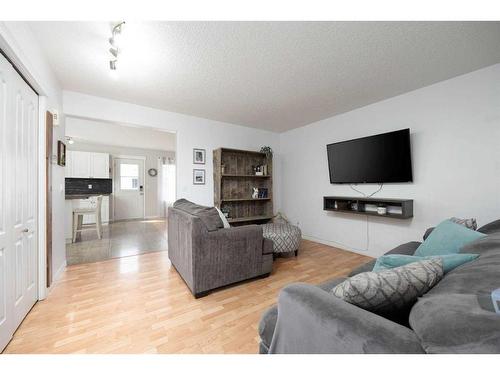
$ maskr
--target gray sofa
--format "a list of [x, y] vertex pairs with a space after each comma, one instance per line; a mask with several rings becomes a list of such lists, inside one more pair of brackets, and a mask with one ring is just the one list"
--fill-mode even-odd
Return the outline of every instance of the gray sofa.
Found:
[[168, 211], [168, 255], [172, 264], [188, 286], [193, 295], [197, 298], [204, 296], [214, 289], [244, 280], [262, 276], [267, 276], [272, 272], [273, 256], [273, 242], [263, 238], [261, 226], [253, 225], [227, 228], [223, 228], [222, 222], [215, 209], [197, 205], [183, 199], [176, 202]]
[[[432, 289], [418, 300], [410, 310], [401, 312], [398, 316], [383, 317], [359, 308], [333, 296], [329, 291], [346, 278], [335, 279], [318, 286], [297, 283], [285, 287], [279, 295], [278, 304], [265, 312], [259, 326], [260, 342], [260, 353], [500, 353], [500, 314], [496, 314], [489, 294], [500, 286], [500, 220], [477, 229], [488, 236], [462, 247], [461, 252], [480, 254], [479, 258], [452, 270]], [[412, 255], [421, 242], [410, 242], [394, 249], [388, 253]], [[372, 270], [375, 260], [354, 270], [349, 276]], [[428, 229], [424, 238], [430, 233]]]

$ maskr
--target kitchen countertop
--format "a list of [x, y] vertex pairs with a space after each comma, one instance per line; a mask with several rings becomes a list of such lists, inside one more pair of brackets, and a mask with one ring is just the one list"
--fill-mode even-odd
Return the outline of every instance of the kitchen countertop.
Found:
[[103, 194], [97, 193], [89, 193], [87, 194], [66, 194], [65, 196], [65, 200], [85, 199], [87, 199], [90, 197], [102, 195], [105, 196], [109, 196], [112, 194], [108, 193], [101, 193]]

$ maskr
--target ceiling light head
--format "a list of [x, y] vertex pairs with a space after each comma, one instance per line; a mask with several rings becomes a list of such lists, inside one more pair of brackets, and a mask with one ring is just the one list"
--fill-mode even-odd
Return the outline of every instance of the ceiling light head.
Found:
[[110, 44], [117, 49], [121, 46], [122, 42], [122, 36], [123, 26], [126, 22], [122, 22], [118, 24], [112, 29], [112, 36], [109, 40]]
[[118, 57], [119, 52], [118, 48], [114, 47], [111, 47], [109, 50], [109, 51], [115, 59]]

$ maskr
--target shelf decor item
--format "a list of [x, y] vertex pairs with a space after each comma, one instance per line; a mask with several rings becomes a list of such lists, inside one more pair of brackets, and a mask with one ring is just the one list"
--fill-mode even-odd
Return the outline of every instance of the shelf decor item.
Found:
[[381, 204], [380, 203], [377, 207], [377, 213], [380, 215], [386, 215], [387, 213], [387, 207], [385, 205]]
[[64, 167], [66, 164], [66, 146], [62, 141], [58, 141], [57, 154], [57, 164]]
[[206, 150], [204, 149], [193, 149], [193, 164], [205, 164], [206, 162]]
[[260, 152], [266, 154], [267, 157], [272, 157], [273, 153], [272, 149], [270, 149], [272, 148], [268, 146], [265, 146], [261, 147], [261, 148]]
[[196, 185], [204, 185], [205, 183], [205, 170], [199, 169], [193, 169], [193, 184]]
[[[214, 198], [215, 205], [223, 212], [228, 209], [231, 214], [228, 220], [231, 225], [263, 224], [270, 221], [273, 216], [272, 175], [272, 154], [268, 155], [262, 152], [222, 148], [213, 151]], [[267, 165], [267, 174], [264, 174], [263, 165]], [[224, 172], [221, 171], [224, 164]]]
[[259, 189], [255, 187], [252, 187], [252, 199], [257, 199], [259, 196]]

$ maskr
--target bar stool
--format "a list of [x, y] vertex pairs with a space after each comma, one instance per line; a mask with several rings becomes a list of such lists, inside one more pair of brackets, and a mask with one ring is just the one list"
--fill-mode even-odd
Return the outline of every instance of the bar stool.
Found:
[[[101, 212], [102, 202], [103, 196], [97, 196], [96, 205], [95, 207], [87, 208], [77, 208], [73, 209], [73, 227], [72, 225], [73, 233], [72, 242], [74, 243], [76, 240], [77, 233], [88, 230], [96, 230], [98, 238], [102, 240], [102, 227]], [[83, 215], [95, 215], [95, 227], [87, 228], [83, 229]]]

